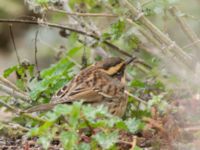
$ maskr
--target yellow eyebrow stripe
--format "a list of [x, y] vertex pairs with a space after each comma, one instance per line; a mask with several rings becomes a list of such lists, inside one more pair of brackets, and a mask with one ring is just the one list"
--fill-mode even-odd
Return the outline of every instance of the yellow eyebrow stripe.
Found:
[[119, 71], [124, 64], [124, 62], [123, 62], [119, 64], [118, 64], [115, 66], [111, 67], [107, 70], [103, 70], [102, 68], [102, 71], [110, 75], [112, 75]]

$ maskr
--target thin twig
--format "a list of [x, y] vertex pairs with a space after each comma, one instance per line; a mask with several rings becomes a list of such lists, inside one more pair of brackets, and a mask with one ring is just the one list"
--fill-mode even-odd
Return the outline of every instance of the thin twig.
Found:
[[[70, 57], [71, 56], [66, 55], [67, 59], [75, 64], [78, 68], [82, 68], [82, 67], [77, 61]], [[41, 43], [45, 45], [49, 48], [55, 51], [58, 51], [59, 49], [52, 46], [45, 42], [46, 41], [40, 40]]]
[[17, 86], [5, 78], [0, 76], [0, 82], [1, 82], [13, 89], [19, 92], [24, 94], [25, 95], [27, 94], [25, 92], [20, 90]]
[[38, 76], [39, 74], [39, 70], [37, 57], [37, 53], [38, 51], [37, 46], [37, 42], [39, 30], [37, 30], [35, 36], [35, 63], [37, 71]]
[[117, 17], [118, 17], [118, 16], [114, 14], [102, 13], [86, 13], [72, 12], [68, 12], [63, 10], [59, 10], [54, 8], [48, 8], [48, 11], [54, 11], [52, 12], [62, 13], [68, 15], [74, 16], [89, 17], [115, 17], [113, 18]]
[[[174, 57], [173, 53], [170, 51], [169, 51], [167, 47], [163, 48], [163, 46], [154, 36], [153, 37], [151, 33], [146, 31], [145, 28], [139, 25], [135, 22], [132, 20], [128, 18], [125, 18], [126, 21], [130, 24], [137, 28], [141, 33], [144, 37], [161, 50], [162, 54], [162, 55], [166, 55], [167, 54], [170, 59], [171, 59], [175, 62], [177, 63], [175, 64], [180, 64], [180, 61], [178, 60], [176, 59], [178, 58]], [[148, 48], [140, 45], [139, 44], [139, 48], [141, 48], [149, 52], [152, 52], [147, 50], [147, 49]], [[144, 63], [143, 65], [146, 64], [144, 65], [149, 67], [147, 68], [151, 68], [148, 64]], [[141, 62], [143, 62], [142, 60]]]
[[[40, 22], [32, 20], [15, 19], [0, 19], [0, 23], [16, 23], [23, 24], [40, 25], [44, 25], [55, 28], [68, 30], [72, 32], [76, 32], [76, 33], [91, 37], [99, 41], [103, 40], [102, 39], [96, 35], [92, 34], [94, 33], [89, 33], [79, 30], [69, 27], [65, 26], [66, 25], [61, 25], [53, 23], [47, 22]], [[107, 45], [112, 48], [116, 51], [126, 56], [131, 57], [133, 56], [120, 48], [114, 45], [108, 41], [103, 41], [101, 42]]]
[[43, 119], [35, 116], [32, 116], [32, 115], [25, 112], [24, 111], [14, 107], [7, 104], [1, 100], [0, 101], [0, 105], [2, 105], [10, 110], [17, 115], [22, 115], [23, 116], [31, 119], [34, 120], [41, 122], [45, 122], [46, 120]]
[[147, 105], [147, 102], [138, 97], [137, 97], [126, 90], [125, 89], [125, 94], [126, 94], [131, 97], [132, 97], [136, 100], [146, 105]]
[[84, 43], [83, 41], [84, 44], [82, 58], [81, 57], [82, 61], [82, 68], [83, 68], [87, 67], [87, 63], [86, 50], [86, 41], [85, 43], [86, 38], [84, 38]]
[[18, 63], [20, 64], [20, 59], [16, 46], [14, 36], [12, 29], [12, 25], [10, 23], [9, 28], [10, 34], [12, 41], [13, 45], [16, 55]]
[[179, 15], [178, 15], [180, 11], [177, 7], [173, 6], [175, 7], [172, 7], [169, 9], [171, 13], [176, 19], [182, 29], [187, 36], [190, 40], [192, 42], [193, 42], [196, 47], [200, 50], [200, 43], [195, 41], [199, 41], [199, 39], [197, 35], [189, 26], [184, 18]]
[[131, 144], [132, 144], [132, 146], [130, 150], [134, 150], [136, 146], [137, 138], [136, 136], [133, 136], [133, 140]]
[[[83, 31], [68, 27], [64, 25], [54, 24], [56, 23], [44, 22], [42, 23], [37, 21], [31, 20], [15, 19], [0, 19], [0, 23], [17, 23], [22, 24], [39, 25], [47, 25], [47, 26], [55, 28], [68, 30], [72, 32], [76, 32], [76, 33], [91, 37], [99, 41], [100, 41], [105, 44], [114, 50], [121, 54], [125, 56], [132, 57], [132, 55], [128, 53], [124, 50], [123, 50], [110, 42], [111, 41], [101, 41], [102, 39], [102, 38], [98, 36], [93, 34], [94, 33], [88, 33]], [[146, 62], [145, 64], [147, 65]]]
[[126, 144], [128, 145], [132, 145], [132, 143], [127, 141], [119, 140], [116, 142]]
[[186, 45], [181, 48], [186, 49], [194, 45], [195, 45], [200, 42], [200, 40], [196, 41], [195, 41]]
[[15, 113], [18, 114], [20, 113], [20, 109], [19, 111], [18, 109], [13, 107], [6, 103], [2, 100], [0, 98], [0, 105], [4, 106], [5, 107]]
[[142, 120], [149, 123], [151, 125], [159, 130], [163, 133], [168, 136], [167, 131], [163, 128], [164, 127], [155, 120], [147, 117], [144, 117]]
[[144, 2], [140, 5], [143, 7], [146, 5], [150, 4], [153, 0], [148, 0]]
[[182, 128], [183, 131], [190, 132], [195, 132], [200, 131], [200, 126], [190, 126], [188, 127]]
[[[13, 123], [9, 123], [9, 124], [6, 122], [0, 122], [3, 126], [3, 127], [12, 129], [13, 130], [17, 130], [15, 129], [19, 130], [20, 128], [21, 131], [25, 131], [26, 132], [30, 130], [30, 129], [23, 126], [19, 124]], [[12, 134], [12, 132], [9, 133]], [[0, 148], [1, 148], [1, 147], [0, 146]]]
[[167, 47], [167, 50], [172, 52], [177, 56], [182, 64], [182, 68], [183, 67], [189, 71], [193, 71], [194, 72], [192, 69], [194, 68], [194, 65], [192, 61], [192, 58], [186, 53], [173, 41], [168, 37], [153, 24], [150, 20], [145, 17], [143, 13], [137, 10], [137, 8], [131, 4], [128, 0], [123, 0], [125, 1], [121, 1], [123, 6], [128, 8], [135, 17], [135, 21], [136, 20], [143, 24], [155, 37], [161, 44], [162, 42], [164, 46]]
[[6, 93], [15, 98], [18, 98], [26, 102], [29, 102], [30, 100], [30, 98], [26, 95], [25, 94], [15, 90], [7, 86], [0, 83], [0, 91], [2, 91]]
[[21, 115], [30, 119], [35, 120], [42, 123], [46, 122], [47, 120], [41, 118], [36, 116], [34, 116], [30, 114], [22, 112]]

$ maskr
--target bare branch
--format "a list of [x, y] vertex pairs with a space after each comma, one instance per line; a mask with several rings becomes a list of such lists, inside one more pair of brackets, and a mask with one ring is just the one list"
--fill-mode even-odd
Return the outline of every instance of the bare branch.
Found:
[[20, 64], [20, 59], [16, 46], [14, 36], [12, 29], [12, 25], [10, 23], [9, 28], [10, 34], [14, 48], [16, 55], [18, 63]]
[[19, 111], [18, 109], [13, 107], [6, 103], [2, 100], [0, 98], [0, 105], [1, 105], [5, 107], [13, 112], [16, 112], [14, 113], [19, 114], [20, 113], [20, 109]]
[[2, 105], [8, 109], [10, 110], [17, 115], [21, 115], [30, 119], [38, 121], [43, 123], [43, 122], [47, 121], [43, 119], [36, 116], [34, 116], [25, 112], [24, 111], [9, 105], [4, 102], [0, 99], [0, 105]]
[[136, 96], [130, 93], [129, 91], [125, 90], [125, 94], [126, 94], [131, 97], [132, 97], [136, 100], [146, 105], [147, 105], [147, 102]]
[[0, 82], [1, 82], [13, 89], [19, 92], [25, 94], [23, 95], [27, 94], [23, 91], [22, 91], [17, 87], [15, 87], [17, 86], [5, 78], [1, 76], [0, 77]]
[[37, 71], [38, 76], [39, 74], [39, 70], [37, 58], [37, 51], [38, 53], [37, 45], [37, 41], [39, 30], [37, 30], [35, 36], [35, 64]]
[[118, 17], [118, 16], [114, 14], [102, 13], [86, 13], [72, 12], [68, 12], [63, 10], [59, 10], [54, 8], [48, 8], [48, 11], [51, 11], [64, 14], [74, 16], [89, 17], [114, 17], [112, 18]]
[[[188, 70], [192, 71], [192, 68], [194, 68], [193, 61], [192, 63], [192, 58], [188, 55], [173, 41], [157, 28], [150, 20], [145, 17], [143, 13], [137, 10], [137, 8], [131, 4], [128, 0], [125, 0], [121, 2], [123, 6], [128, 8], [135, 17], [135, 21], [136, 20], [140, 22], [154, 35], [156, 39], [166, 47], [166, 50], [173, 52], [179, 59], [182, 64], [182, 67], [184, 67]], [[173, 48], [173, 51], [172, 50]]]
[[15, 98], [18, 98], [26, 102], [30, 101], [30, 98], [26, 95], [25, 94], [15, 90], [0, 83], [0, 91], [2, 91], [6, 93]]
[[190, 40], [198, 49], [200, 49], [200, 45], [198, 36], [197, 35], [189, 26], [184, 18], [179, 15], [178, 15], [180, 11], [177, 7], [171, 7], [170, 10], [171, 14], [175, 17], [180, 26], [184, 32]]
[[[47, 25], [47, 26], [55, 28], [68, 30], [72, 32], [76, 32], [76, 33], [91, 37], [99, 41], [102, 39], [96, 35], [95, 35], [92, 33], [88, 33], [83, 31], [68, 27], [64, 25], [54, 24], [56, 23], [43, 22], [43, 23], [36, 21], [31, 20], [15, 19], [0, 19], [0, 23], [18, 23], [23, 24], [40, 25]], [[131, 57], [133, 56], [120, 48], [114, 45], [108, 41], [103, 41], [101, 42], [107, 45], [112, 48], [116, 51], [126, 56]]]
[[[91, 37], [95, 39], [96, 40], [100, 41], [110, 47], [113, 50], [125, 56], [132, 57], [132, 55], [130, 54], [113, 44], [109, 41], [103, 40], [105, 41], [101, 41], [102, 40], [101, 37], [98, 36], [93, 34], [94, 33], [90, 33], [83, 31], [68, 27], [64, 25], [54, 24], [56, 23], [44, 22], [42, 23], [37, 21], [31, 20], [15, 19], [0, 19], [0, 23], [15, 23], [22, 24], [39, 25], [46, 25], [50, 27], [61, 29], [68, 30], [72, 32], [76, 32], [76, 33]], [[146, 65], [148, 65], [147, 63]]]

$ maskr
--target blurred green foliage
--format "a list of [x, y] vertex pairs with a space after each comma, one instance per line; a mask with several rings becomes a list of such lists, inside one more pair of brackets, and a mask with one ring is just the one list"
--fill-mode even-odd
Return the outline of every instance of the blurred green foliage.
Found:
[[[71, 105], [57, 105], [53, 110], [43, 113], [39, 113], [38, 115], [43, 121], [43, 122], [22, 116], [17, 117], [13, 120], [20, 124], [24, 125], [31, 130], [26, 134], [31, 137], [38, 137], [38, 142], [42, 145], [44, 149], [48, 149], [50, 144], [57, 136], [65, 150], [89, 150], [100, 148], [113, 150], [117, 149], [117, 144], [120, 138], [120, 132], [128, 133], [132, 135], [136, 134], [145, 128], [145, 124], [141, 119], [146, 116], [151, 116], [151, 107], [157, 107], [163, 114], [167, 106], [167, 102], [164, 98], [164, 94], [166, 90], [162, 81], [156, 78], [160, 72], [159, 68], [157, 68], [159, 61], [150, 54], [146, 52], [141, 52], [141, 58], [144, 58], [148, 64], [152, 65], [153, 69], [146, 74], [140, 70], [131, 66], [127, 70], [127, 74], [131, 75], [130, 81], [127, 85], [133, 95], [145, 101], [146, 105], [139, 102], [136, 98], [129, 96], [129, 102], [126, 114], [123, 119], [113, 116], [107, 112], [106, 108], [102, 106], [95, 108], [88, 105], [82, 105], [82, 103], [74, 103]], [[88, 50], [87, 54], [92, 57], [91, 51], [93, 47], [86, 47], [84, 43], [80, 43], [83, 38], [79, 38], [79, 35], [75, 33], [70, 33], [66, 41], [67, 50], [59, 61], [45, 69], [41, 70], [39, 75], [35, 73], [35, 66], [31, 64], [29, 66], [20, 64], [9, 68], [4, 71], [4, 77], [9, 77], [12, 73], [16, 73], [18, 77], [16, 84], [20, 89], [28, 93], [32, 100], [31, 104], [36, 105], [42, 103], [48, 103], [55, 92], [66, 84], [72, 79], [76, 72], [73, 70], [77, 70], [76, 63], [69, 58], [80, 58], [80, 52], [84, 49]], [[137, 53], [136, 50], [140, 42], [133, 30], [128, 30], [130, 29], [123, 17], [120, 17], [112, 22], [107, 29], [104, 30], [99, 43], [94, 46], [103, 46], [103, 41], [108, 40], [119, 47], [124, 49], [128, 52]], [[109, 5], [113, 10], [112, 11], [123, 16], [127, 9], [119, 7], [119, 1], [115, 0], [100, 0], [96, 1], [90, 0], [70, 0], [69, 4], [72, 10], [76, 11], [76, 7], [84, 3], [83, 9], [87, 12], [93, 12], [95, 8], [100, 8]], [[165, 8], [177, 2], [176, 0], [154, 0], [142, 7], [147, 15], [158, 14], [164, 11]], [[32, 4], [31, 9], [44, 9], [48, 6], [54, 5], [59, 0], [28, 0], [29, 4]], [[109, 54], [119, 56], [121, 55], [109, 50]], [[135, 147], [135, 150], [141, 149], [139, 147]], [[62, 15], [61, 19], [65, 19]], [[104, 49], [108, 49], [106, 45]], [[101, 56], [97, 56], [101, 60]], [[137, 3], [135, 0], [133, 3]], [[84, 139], [86, 136], [88, 139]]]

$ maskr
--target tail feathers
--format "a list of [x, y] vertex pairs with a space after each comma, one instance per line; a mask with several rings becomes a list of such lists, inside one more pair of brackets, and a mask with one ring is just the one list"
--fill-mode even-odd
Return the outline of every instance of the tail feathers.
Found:
[[26, 110], [25, 112], [28, 113], [36, 112], [41, 111], [47, 111], [52, 109], [58, 104], [54, 104], [50, 103], [52, 104], [43, 104], [35, 106], [32, 107]]

